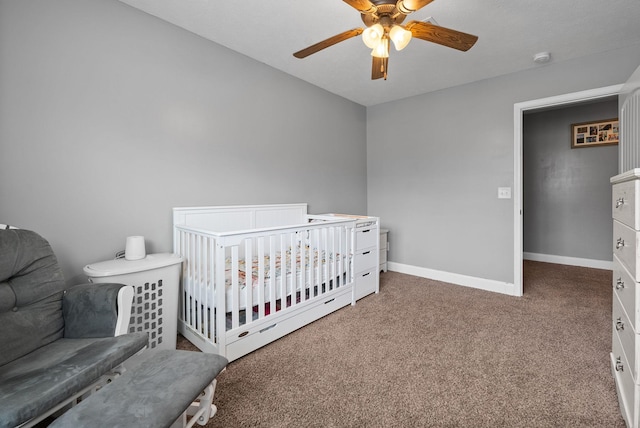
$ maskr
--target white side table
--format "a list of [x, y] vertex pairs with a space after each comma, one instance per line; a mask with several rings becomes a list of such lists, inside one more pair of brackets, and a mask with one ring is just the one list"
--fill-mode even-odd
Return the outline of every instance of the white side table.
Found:
[[387, 252], [389, 251], [388, 230], [386, 229], [380, 229], [379, 257], [379, 268], [381, 272], [387, 272], [388, 269], [387, 264]]

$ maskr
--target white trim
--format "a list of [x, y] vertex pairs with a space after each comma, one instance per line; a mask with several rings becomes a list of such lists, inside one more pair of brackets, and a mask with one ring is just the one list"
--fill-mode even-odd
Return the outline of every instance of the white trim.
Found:
[[617, 95], [622, 91], [623, 84], [609, 86], [529, 101], [514, 104], [514, 184], [513, 188], [514, 230], [514, 291], [516, 296], [523, 296], [523, 273], [522, 269], [523, 251], [522, 236], [523, 232], [522, 215], [522, 166], [523, 122], [522, 118], [524, 111], [534, 109], [561, 105], [602, 98]]
[[527, 260], [558, 264], [583, 267], [608, 270], [613, 270], [613, 261], [589, 259], [571, 257], [537, 253], [523, 252], [523, 259]]
[[411, 275], [435, 280], [468, 287], [510, 295], [515, 295], [514, 284], [492, 280], [453, 273], [442, 271], [421, 267], [393, 262], [388, 262], [388, 270]]
[[133, 301], [135, 292], [134, 286], [130, 285], [126, 285], [118, 290], [117, 301], [117, 319], [114, 336], [119, 336], [128, 333]]

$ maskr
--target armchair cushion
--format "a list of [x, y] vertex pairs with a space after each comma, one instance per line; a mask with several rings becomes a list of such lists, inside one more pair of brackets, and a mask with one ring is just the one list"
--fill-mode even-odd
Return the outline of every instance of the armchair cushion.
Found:
[[80, 392], [144, 347], [148, 339], [146, 333], [132, 333], [116, 337], [85, 339], [60, 339], [0, 368], [0, 396], [2, 407], [0, 414], [0, 427], [14, 427], [46, 411], [71, 396]]
[[4, 350], [0, 354], [0, 366], [16, 359], [36, 349], [63, 337], [62, 293], [66, 286], [62, 272], [58, 265], [57, 260], [48, 242], [33, 231], [9, 229], [0, 231], [0, 301], [0, 341]]
[[109, 283], [89, 284], [75, 286], [66, 291], [63, 298], [64, 338], [89, 338], [113, 336], [116, 327], [117, 317], [117, 303], [118, 291], [125, 285]]

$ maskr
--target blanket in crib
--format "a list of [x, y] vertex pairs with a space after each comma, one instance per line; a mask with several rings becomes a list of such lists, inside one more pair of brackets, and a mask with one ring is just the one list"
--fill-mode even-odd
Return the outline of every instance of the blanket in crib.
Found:
[[[310, 272], [313, 268], [314, 272], [321, 265], [320, 275], [324, 275], [324, 267], [328, 260], [330, 267], [333, 263], [334, 259], [334, 254], [330, 252], [327, 259], [325, 250], [310, 249], [308, 245], [305, 246], [297, 248], [295, 252], [295, 269], [296, 275], [300, 277], [302, 271], [306, 272], [305, 277], [305, 285], [309, 286], [308, 282], [312, 274]], [[284, 258], [280, 251], [275, 254], [275, 277], [276, 281], [280, 279], [284, 270], [287, 276], [291, 275], [293, 271], [292, 256], [292, 249], [287, 249]], [[252, 258], [250, 271], [252, 287], [259, 285], [260, 271], [260, 260], [258, 256]], [[242, 290], [246, 287], [248, 270], [245, 258], [238, 261], [238, 282]], [[267, 285], [272, 276], [271, 256], [266, 254], [263, 258], [263, 284]], [[231, 257], [227, 257], [225, 265], [225, 282], [226, 288], [231, 287], [233, 279], [233, 270]], [[337, 263], [341, 260], [340, 254], [336, 252], [335, 257]], [[302, 259], [304, 253], [304, 263]], [[282, 267], [284, 262], [284, 269]]]

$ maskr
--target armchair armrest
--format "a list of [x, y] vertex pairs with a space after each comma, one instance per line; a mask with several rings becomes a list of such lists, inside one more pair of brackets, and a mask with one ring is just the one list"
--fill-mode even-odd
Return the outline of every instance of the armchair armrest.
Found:
[[109, 283], [100, 283], [96, 284], [86, 284], [75, 286], [65, 291], [63, 299], [64, 338], [81, 338], [112, 337], [127, 333], [134, 291], [133, 287], [121, 284]]

